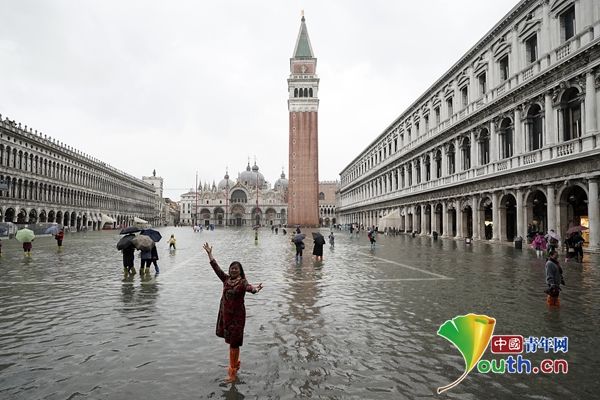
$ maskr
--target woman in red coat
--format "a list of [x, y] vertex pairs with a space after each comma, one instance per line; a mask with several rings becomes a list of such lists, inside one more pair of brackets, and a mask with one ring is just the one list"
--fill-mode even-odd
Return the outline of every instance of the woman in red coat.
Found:
[[64, 238], [64, 232], [62, 229], [55, 235], [55, 239], [57, 242], [57, 243], [59, 250], [62, 246], [62, 245]]
[[246, 315], [244, 301], [245, 293], [250, 292], [254, 294], [258, 293], [262, 288], [262, 282], [255, 287], [247, 282], [241, 263], [235, 261], [230, 264], [228, 274], [221, 269], [212, 255], [212, 247], [207, 242], [203, 246], [209, 258], [210, 264], [216, 274], [223, 283], [223, 289], [220, 304], [216, 328], [216, 335], [223, 338], [230, 346], [229, 357], [230, 355], [230, 364], [228, 370], [228, 381], [233, 383], [236, 379], [240, 366], [239, 356], [240, 352], [240, 347], [243, 343], [243, 335]]

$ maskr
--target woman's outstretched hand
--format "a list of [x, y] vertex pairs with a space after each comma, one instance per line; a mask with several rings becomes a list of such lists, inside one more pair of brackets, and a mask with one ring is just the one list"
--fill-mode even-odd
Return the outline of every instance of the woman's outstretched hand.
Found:
[[254, 288], [256, 289], [256, 293], [260, 292], [262, 289], [263, 288], [262, 283], [260, 283]]
[[214, 259], [212, 255], [212, 246], [211, 246], [206, 242], [203, 246], [203, 247], [206, 252], [208, 256], [210, 261], [212, 261]]

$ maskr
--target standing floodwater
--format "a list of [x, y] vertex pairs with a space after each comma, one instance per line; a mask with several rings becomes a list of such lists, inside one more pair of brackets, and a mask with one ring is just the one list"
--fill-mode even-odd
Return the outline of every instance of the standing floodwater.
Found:
[[[464, 371], [464, 361], [454, 346], [435, 333], [446, 320], [470, 313], [484, 314], [496, 319], [495, 333], [542, 337], [568, 337], [568, 352], [560, 356], [570, 363], [567, 375], [485, 374], [473, 371], [446, 395], [464, 399], [498, 398], [553, 399], [595, 398], [597, 394], [592, 381], [600, 354], [600, 326], [599, 257], [586, 255], [583, 263], [562, 263], [566, 286], [562, 286], [560, 309], [549, 309], [546, 303], [544, 259], [536, 257], [534, 250], [477, 243], [470, 245], [449, 240], [379, 235], [373, 250], [364, 231], [352, 237], [349, 232], [335, 231], [335, 247], [324, 247], [323, 262], [316, 262], [308, 255], [296, 263], [293, 237], [262, 232], [257, 243], [253, 231], [233, 229], [195, 232], [190, 228], [159, 228], [163, 238], [177, 237], [177, 251], [169, 251], [168, 240], [159, 241], [160, 275], [123, 276], [122, 253], [116, 250], [119, 232], [92, 232], [67, 234], [60, 252], [53, 237], [36, 237], [32, 257], [24, 257], [20, 243], [3, 239], [0, 271], [0, 399], [130, 399], [269, 398], [393, 399], [436, 398], [435, 389], [455, 381]], [[222, 382], [230, 361], [222, 340], [214, 334], [222, 283], [211, 269], [202, 245], [205, 241], [214, 246], [222, 266], [238, 259], [251, 281], [265, 284], [259, 296], [247, 296], [242, 368], [235, 386]], [[529, 357], [540, 361], [543, 353]], [[487, 351], [484, 358], [495, 358]], [[136, 251], [136, 268], [140, 261]]]

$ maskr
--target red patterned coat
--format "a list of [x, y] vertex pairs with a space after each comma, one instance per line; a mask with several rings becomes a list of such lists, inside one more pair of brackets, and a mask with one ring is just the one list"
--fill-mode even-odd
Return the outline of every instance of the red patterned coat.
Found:
[[225, 342], [234, 348], [242, 346], [246, 314], [244, 300], [246, 292], [256, 293], [258, 291], [244, 279], [240, 278], [232, 280], [229, 275], [220, 268], [216, 260], [212, 260], [210, 263], [216, 274], [223, 283], [223, 287], [216, 327], [216, 335], [225, 339]]

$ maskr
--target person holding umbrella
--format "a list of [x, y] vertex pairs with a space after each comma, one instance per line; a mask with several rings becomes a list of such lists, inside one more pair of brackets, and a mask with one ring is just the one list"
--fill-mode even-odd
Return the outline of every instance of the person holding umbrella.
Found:
[[18, 241], [22, 243], [25, 257], [31, 257], [32, 243], [35, 238], [35, 235], [33, 231], [27, 228], [24, 228], [17, 231], [15, 237]]
[[369, 228], [367, 237], [368, 236], [370, 243], [371, 249], [374, 249], [376, 241], [375, 236], [376, 233], [374, 229], [370, 229]]
[[64, 237], [64, 232], [62, 228], [55, 236], [55, 240], [57, 241], [57, 244], [59, 251], [62, 247], [62, 245]]
[[124, 274], [129, 274], [133, 275], [137, 273], [134, 267], [134, 258], [135, 248], [132, 241], [136, 236], [132, 233], [127, 233], [117, 244], [117, 249], [122, 251], [123, 259], [123, 270]]
[[313, 237], [314, 245], [312, 254], [315, 256], [316, 261], [322, 261], [323, 255], [323, 246], [326, 242], [322, 234], [318, 232], [314, 232], [312, 233]]
[[140, 269], [140, 276], [141, 276], [145, 273], [149, 273], [150, 266], [152, 262], [152, 253], [151, 249], [149, 250], [144, 249], [140, 249], [140, 256], [141, 260]]
[[582, 226], [575, 226], [577, 227], [570, 228], [567, 232], [570, 236], [564, 241], [567, 246], [567, 250], [566, 254], [565, 263], [569, 261], [569, 259], [574, 258], [577, 262], [581, 262], [583, 258], [583, 247], [584, 239], [581, 234]]
[[246, 279], [244, 271], [240, 262], [236, 261], [232, 262], [229, 267], [229, 273], [225, 273], [219, 266], [212, 254], [212, 247], [206, 242], [203, 247], [208, 256], [210, 264], [218, 278], [223, 282], [223, 287], [216, 328], [216, 335], [223, 338], [229, 346], [229, 357], [230, 361], [228, 372], [227, 382], [235, 382], [237, 378], [237, 373], [240, 367], [239, 354], [240, 356], [240, 348], [243, 344], [243, 338], [246, 314], [244, 300], [246, 291], [254, 294], [258, 293], [263, 287], [261, 282], [256, 286], [250, 285]]
[[[149, 261], [146, 262], [147, 272], [149, 272], [150, 264], [154, 264], [155, 273], [157, 274], [161, 273], [156, 261], [159, 259], [158, 253], [156, 245], [153, 245], [150, 251], [151, 252]], [[150, 237], [156, 244], [158, 242], [162, 239], [162, 235], [157, 231], [153, 229], [146, 229], [141, 231], [141, 235], [145, 235]]]
[[291, 241], [295, 244], [296, 249], [296, 253], [295, 258], [297, 263], [298, 263], [302, 260], [303, 250], [305, 247], [305, 245], [303, 241], [306, 235], [301, 233], [299, 227], [296, 229], [296, 233], [293, 237]]

